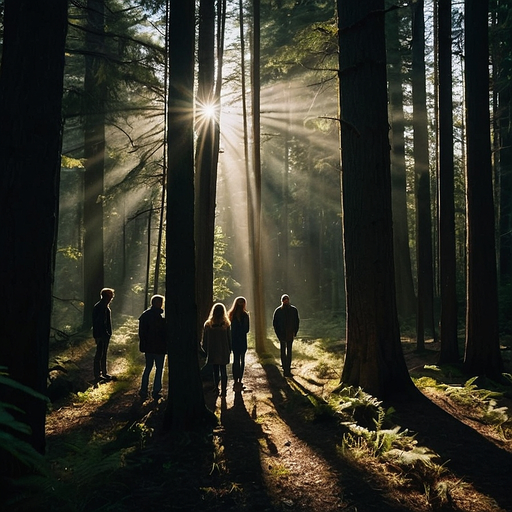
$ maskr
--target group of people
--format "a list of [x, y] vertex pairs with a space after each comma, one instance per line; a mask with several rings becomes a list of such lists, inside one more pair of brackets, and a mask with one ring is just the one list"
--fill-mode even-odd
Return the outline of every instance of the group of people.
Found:
[[[201, 346], [206, 354], [206, 364], [212, 365], [214, 388], [222, 397], [226, 397], [228, 380], [227, 367], [233, 353], [232, 372], [234, 391], [242, 391], [245, 387], [242, 381], [245, 369], [245, 357], [247, 350], [247, 337], [250, 327], [250, 322], [246, 299], [240, 295], [234, 301], [229, 311], [221, 302], [214, 304], [204, 325]], [[158, 400], [161, 396], [163, 371], [167, 346], [166, 325], [164, 311], [164, 296], [155, 294], [151, 299], [151, 306], [143, 312], [139, 318], [139, 348], [145, 357], [145, 366], [142, 376], [139, 396], [145, 400], [148, 395], [150, 373], [155, 365], [155, 374], [152, 391], [153, 399]], [[112, 380], [112, 376], [107, 373], [107, 353], [110, 339], [112, 335], [112, 325], [110, 304], [114, 297], [114, 290], [110, 288], [103, 288], [100, 293], [100, 300], [93, 307], [93, 334], [96, 344], [96, 350], [93, 366], [95, 385]], [[275, 309], [273, 316], [273, 329], [280, 343], [280, 356], [284, 376], [291, 376], [292, 346], [299, 328], [299, 316], [297, 308], [291, 304], [288, 294], [282, 294], [280, 306]]]

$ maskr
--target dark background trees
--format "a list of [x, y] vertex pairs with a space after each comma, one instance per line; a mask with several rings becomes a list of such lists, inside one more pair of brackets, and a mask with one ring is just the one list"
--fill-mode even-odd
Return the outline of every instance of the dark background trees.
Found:
[[[337, 91], [338, 43], [334, 1], [256, 2], [261, 18], [261, 46], [252, 38], [256, 33], [250, 3], [226, 2], [227, 37], [224, 59], [208, 50], [208, 79], [204, 90], [211, 91], [211, 70], [217, 66], [215, 93], [222, 84], [219, 140], [211, 138], [212, 158], [204, 166], [218, 178], [207, 180], [203, 197], [210, 198], [206, 251], [210, 260], [213, 246], [214, 266], [191, 267], [190, 222], [193, 216], [197, 235], [198, 208], [191, 212], [189, 183], [168, 184], [169, 204], [180, 205], [182, 227], [170, 222], [162, 200], [169, 162], [175, 167], [182, 155], [166, 160], [165, 145], [176, 152], [177, 130], [166, 136], [167, 116], [167, 51], [181, 44], [174, 38], [170, 48], [166, 37], [168, 20], [165, 2], [96, 1], [71, 3], [65, 70], [63, 168], [52, 327], [65, 338], [80, 330], [102, 285], [115, 287], [117, 322], [138, 317], [173, 256], [172, 279], [187, 279], [187, 285], [169, 303], [187, 302], [187, 318], [200, 326], [209, 301], [222, 300], [228, 303], [238, 294], [245, 295], [262, 337], [273, 338], [264, 326], [283, 291], [289, 292], [302, 313], [304, 338], [315, 337], [326, 324], [333, 324], [342, 338], [345, 315], [342, 223], [361, 207], [349, 193], [341, 214]], [[439, 69], [439, 98], [445, 105], [436, 112], [435, 99], [437, 79], [430, 36], [435, 2], [426, 1], [424, 13], [417, 9], [413, 28], [410, 6], [400, 2], [385, 15], [383, 23], [388, 30], [388, 71], [393, 171], [400, 185], [400, 203], [380, 205], [384, 217], [391, 208], [402, 244], [395, 254], [396, 274], [415, 281], [399, 288], [403, 312], [414, 298], [411, 284], [415, 285], [431, 329], [418, 329], [418, 339], [424, 331], [433, 337], [440, 317], [439, 299], [445, 276], [456, 279], [458, 308], [463, 312], [466, 259], [477, 257], [479, 243], [465, 247], [466, 205], [464, 195], [464, 171], [467, 146], [469, 179], [474, 161], [466, 135], [459, 67], [464, 59], [460, 5], [453, 5], [441, 18], [452, 23], [452, 40], [444, 40], [443, 55], [452, 52], [454, 80]], [[502, 334], [509, 324], [510, 285], [507, 275], [508, 193], [508, 115], [510, 99], [507, 93], [509, 52], [507, 33], [508, 2], [491, 2], [492, 17], [491, 38], [496, 80], [491, 82], [494, 113], [493, 138], [495, 159], [492, 163], [493, 180], [481, 187], [467, 180], [472, 194], [488, 208], [490, 198], [499, 198], [499, 210], [488, 209], [479, 222], [488, 233], [498, 226], [500, 301], [488, 301], [489, 319], [500, 309]], [[436, 158], [440, 158], [440, 177], [444, 179], [446, 142], [436, 145], [435, 126], [444, 126], [451, 101], [453, 118], [453, 189], [446, 196], [454, 205], [453, 228], [444, 204], [437, 204]], [[428, 244], [446, 236], [437, 231], [439, 223], [448, 217], [454, 237], [455, 270]], [[479, 116], [489, 113], [489, 87], [486, 83], [476, 94], [468, 93], [468, 133], [475, 133], [470, 111], [480, 109]], [[242, 72], [237, 9], [245, 10], [244, 64], [252, 64], [251, 93], [240, 93], [249, 65]], [[29, 72], [10, 61], [6, 17], [2, 68], [10, 77]], [[95, 227], [89, 226], [83, 190], [95, 168], [97, 187], [86, 202], [95, 209]], [[205, 284], [196, 288], [196, 296], [206, 297], [200, 315], [195, 315], [187, 286], [196, 281], [197, 271]], [[358, 279], [356, 294], [373, 299], [377, 284]], [[407, 51], [393, 53], [393, 45], [408, 50], [413, 30], [425, 22], [429, 28], [414, 32], [414, 63]], [[450, 335], [455, 346], [464, 327], [451, 313]], [[416, 336], [406, 312], [400, 325], [401, 336]], [[96, 270], [89, 264], [88, 251], [100, 237], [105, 248], [93, 251]], [[366, 248], [345, 256], [349, 262], [365, 261]], [[375, 250], [389, 251], [387, 225]], [[354, 186], [367, 186], [368, 196], [386, 182], [358, 183], [354, 178]], [[187, 154], [186, 181], [200, 159]], [[351, 165], [366, 168], [368, 156], [363, 150]], [[394, 311], [389, 316], [391, 340], [396, 340]], [[494, 265], [488, 262], [478, 271], [487, 279]], [[8, 90], [9, 102], [22, 104], [15, 90]], [[379, 92], [379, 123], [387, 99]], [[421, 169], [421, 186], [415, 191], [414, 171]], [[251, 215], [262, 221], [260, 235], [256, 224], [249, 228]], [[366, 96], [358, 100], [361, 112], [371, 104]], [[410, 114], [419, 106], [423, 111], [420, 123]], [[48, 249], [33, 238], [33, 245], [43, 255]], [[188, 257], [172, 252], [181, 247], [182, 239]], [[253, 117], [239, 115], [242, 102]], [[495, 242], [486, 238], [486, 251], [493, 251]], [[367, 312], [349, 329], [359, 329]], [[217, 28], [223, 23], [220, 11], [215, 12]], [[492, 323], [492, 340], [501, 334]], [[420, 83], [412, 86], [412, 68]], [[187, 124], [187, 152], [192, 141]], [[421, 230], [415, 226], [415, 218], [422, 218]], [[223, 287], [215, 288], [221, 271]], [[12, 184], [5, 174], [4, 191]], [[196, 360], [187, 352], [185, 358], [194, 365]], [[418, 278], [427, 267], [426, 282]], [[355, 55], [358, 47], [343, 48]], [[192, 95], [186, 108], [195, 108]], [[3, 206], [8, 221], [13, 213]], [[260, 47], [259, 59], [250, 60]], [[186, 61], [192, 67], [194, 55]]]

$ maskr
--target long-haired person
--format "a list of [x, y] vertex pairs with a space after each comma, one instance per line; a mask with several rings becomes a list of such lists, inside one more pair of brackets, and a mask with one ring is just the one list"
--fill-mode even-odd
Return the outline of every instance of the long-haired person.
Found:
[[209, 316], [204, 325], [202, 340], [202, 349], [207, 353], [207, 358], [206, 362], [212, 365], [213, 369], [214, 383], [218, 394], [219, 381], [221, 384], [221, 396], [225, 398], [227, 387], [227, 365], [230, 361], [231, 347], [231, 329], [225, 306], [221, 303], [215, 303], [211, 310]]
[[246, 308], [246, 299], [241, 296], [234, 299], [233, 303], [228, 312], [228, 317], [230, 321], [231, 325], [233, 359], [232, 370], [234, 383], [233, 388], [235, 391], [245, 389], [242, 382], [245, 366], [245, 356], [247, 349], [247, 336], [250, 326], [250, 321], [248, 312]]

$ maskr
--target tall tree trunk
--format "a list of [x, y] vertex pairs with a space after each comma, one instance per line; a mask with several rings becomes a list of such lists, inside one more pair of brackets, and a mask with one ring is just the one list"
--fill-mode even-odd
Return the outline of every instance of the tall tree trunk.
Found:
[[413, 33], [412, 38], [412, 87], [413, 109], [414, 147], [414, 157], [416, 204], [416, 219], [417, 275], [417, 349], [424, 349], [425, 331], [427, 327], [435, 339], [436, 335], [433, 307], [434, 294], [432, 234], [431, 203], [428, 146], [428, 123], [426, 105], [426, 87], [424, 50], [425, 46], [424, 11], [424, 0], [418, 0], [412, 4]]
[[497, 129], [493, 139], [497, 142], [496, 160], [499, 171], [499, 236], [499, 284], [511, 287], [512, 271], [512, 118], [511, 114], [512, 104], [510, 73], [511, 73], [512, 48], [505, 38], [506, 32], [510, 30], [508, 20], [510, 16], [510, 1], [508, 6], [502, 6], [497, 16], [495, 28], [496, 33], [494, 55], [493, 61], [497, 80], [494, 83], [494, 88], [497, 99], [497, 104], [495, 120]]
[[381, 399], [414, 388], [408, 374], [401, 347], [395, 295], [391, 201], [391, 185], [388, 131], [386, 69], [384, 19], [384, 0], [364, 0], [357, 2], [338, 1], [340, 63], [339, 68], [341, 120], [342, 179], [345, 265], [347, 311], [346, 354], [341, 380], [345, 385], [359, 386]]
[[169, 158], [166, 247], [167, 263], [166, 288], [166, 313], [169, 341], [169, 397], [165, 417], [165, 425], [175, 431], [192, 430], [201, 426], [209, 415], [205, 405], [199, 366], [197, 346], [197, 313], [195, 289], [194, 197], [194, 120], [193, 116], [195, 24], [195, 0], [171, 0], [170, 6], [169, 47], [169, 61], [170, 75], [168, 109], [168, 138]]
[[[153, 293], [158, 295], [160, 283], [160, 272], [162, 257], [162, 245], [165, 223], [164, 223], [166, 212], [165, 206], [166, 202], [167, 175], [168, 173], [168, 153], [167, 140], [164, 140], [163, 145], [162, 174], [162, 186], [160, 206], [157, 247], [155, 263], [154, 286]], [[164, 91], [168, 91], [169, 69], [169, 61], [167, 52], [169, 47], [169, 2], [165, 3], [165, 46], [164, 81]], [[167, 133], [167, 101], [164, 101], [164, 133]]]
[[441, 306], [441, 340], [440, 363], [455, 363], [459, 361], [459, 355], [457, 333], [456, 256], [455, 231], [453, 141], [452, 86], [452, 61], [451, 56], [452, 48], [451, 25], [451, 0], [438, 0], [438, 10], [439, 78], [438, 89], [439, 111], [439, 259]]
[[284, 153], [283, 158], [283, 170], [281, 186], [281, 205], [280, 220], [281, 242], [279, 248], [279, 260], [282, 278], [281, 285], [283, 293], [290, 293], [289, 285], [290, 279], [289, 273], [290, 249], [289, 206], [289, 199], [290, 195], [289, 186], [290, 160], [290, 155], [291, 147], [290, 143], [291, 131], [291, 115], [290, 92], [289, 87], [285, 85], [283, 88], [283, 104], [286, 111], [286, 124], [284, 130], [284, 134], [283, 149]]
[[218, 151], [215, 155], [217, 123], [211, 111], [212, 107], [215, 103], [214, 91], [215, 63], [215, 0], [201, 0], [199, 4], [198, 71], [198, 87], [197, 96], [198, 116], [196, 121], [198, 136], [196, 151], [196, 216], [195, 225], [197, 269], [196, 278], [196, 298], [198, 309], [198, 331], [206, 319], [213, 303], [213, 262], [217, 171]]
[[471, 375], [484, 375], [493, 379], [500, 379], [503, 368], [499, 345], [497, 280], [495, 245], [494, 216], [490, 138], [488, 63], [489, 59], [488, 36], [488, 0], [465, 0], [465, 69], [467, 137], [466, 195], [467, 199], [467, 290], [466, 341], [464, 361], [464, 370]]
[[[67, 24], [67, 0], [55, 0], [49, 4], [33, 0], [5, 0], [3, 50], [0, 72], [0, 238], [4, 247], [0, 252], [0, 293], [2, 336], [0, 347], [0, 366], [5, 366], [13, 379], [41, 393], [46, 393], [48, 370], [48, 355], [58, 202], [62, 124], [61, 113], [65, 43]], [[4, 386], [0, 393], [0, 401], [11, 403], [25, 413], [15, 413], [19, 420], [30, 425], [29, 443], [41, 453], [45, 448], [45, 424], [46, 404], [42, 400], [14, 391], [6, 396]]]
[[[241, 87], [243, 131], [244, 165], [246, 184], [247, 226], [248, 224], [248, 247], [249, 261], [253, 262], [253, 251], [254, 229], [252, 206], [253, 206], [252, 195], [253, 189], [251, 171], [251, 161], [249, 149], [249, 137], [247, 97], [246, 76], [246, 50], [244, 24], [244, 11], [243, 0], [239, 0], [240, 47]], [[254, 279], [255, 277], [254, 272], [249, 272], [249, 289], [253, 291], [253, 300], [255, 290]]]
[[405, 319], [413, 319], [416, 311], [416, 299], [413, 280], [409, 242], [409, 232], [407, 215], [406, 172], [404, 132], [405, 128], [403, 102], [402, 75], [402, 58], [400, 49], [399, 30], [399, 9], [393, 9], [386, 14], [386, 31], [389, 92], [389, 105], [391, 136], [391, 167], [393, 223], [394, 251], [398, 314]]
[[261, 201], [261, 158], [260, 153], [261, 149], [260, 124], [260, 9], [260, 0], [253, 0], [253, 44], [252, 67], [252, 83], [253, 151], [254, 191], [251, 209], [253, 216], [254, 233], [253, 246], [253, 278], [255, 302], [254, 306], [255, 342], [257, 352], [261, 353], [265, 350], [266, 330], [263, 279], [263, 261], [261, 247], [262, 238], [261, 227], [262, 220]]
[[104, 187], [105, 131], [105, 117], [106, 83], [102, 69], [105, 64], [104, 36], [105, 10], [104, 0], [87, 0], [86, 14], [87, 18], [87, 29], [85, 33], [85, 42], [86, 48], [83, 104], [84, 118], [84, 154], [85, 162], [84, 185], [84, 241], [83, 254], [84, 276], [84, 327], [92, 326], [92, 308], [99, 299], [100, 290], [105, 286], [104, 279], [103, 205]]

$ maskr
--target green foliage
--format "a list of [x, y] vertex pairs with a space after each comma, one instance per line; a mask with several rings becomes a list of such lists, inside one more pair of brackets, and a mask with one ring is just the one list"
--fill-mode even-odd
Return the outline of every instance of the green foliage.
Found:
[[82, 169], [83, 167], [84, 169], [84, 159], [80, 159], [69, 157], [71, 156], [62, 155], [61, 158], [61, 167], [69, 169], [78, 168]]
[[57, 253], [61, 254], [66, 258], [75, 261], [79, 261], [82, 256], [82, 252], [77, 248], [70, 246], [66, 246], [68, 247], [62, 247], [57, 250]]
[[233, 294], [230, 286], [233, 282], [231, 275], [232, 266], [225, 257], [227, 245], [226, 239], [221, 227], [219, 226], [215, 226], [214, 239], [214, 255], [213, 259], [214, 275], [213, 292], [214, 302], [223, 300]]
[[438, 387], [439, 385], [436, 379], [432, 377], [427, 376], [423, 376], [413, 380], [416, 386], [420, 389], [431, 387], [434, 388]]
[[475, 383], [479, 377], [473, 377], [465, 382], [463, 386], [455, 386], [443, 385], [442, 387], [447, 395], [455, 402], [463, 406], [474, 408], [480, 408], [484, 409], [488, 406], [490, 399], [502, 397], [504, 395], [500, 392], [481, 388]]
[[[411, 485], [422, 489], [429, 503], [446, 501], [438, 490], [442, 488], [444, 482], [440, 479], [445, 471], [444, 466], [439, 464], [439, 455], [427, 447], [418, 446], [417, 442], [414, 437], [397, 425], [384, 428], [385, 424], [390, 423], [391, 409], [385, 411], [378, 400], [359, 389], [348, 387], [341, 390], [338, 411], [343, 420], [342, 424], [349, 430], [344, 434], [339, 450], [342, 456], [354, 459], [363, 459], [365, 464], [369, 459], [382, 464], [382, 468], [385, 473], [388, 468], [387, 464], [391, 463], [395, 480], [400, 481], [400, 487]], [[355, 417], [362, 417], [366, 423], [371, 419], [374, 427], [363, 426], [358, 423]]]
[[341, 400], [338, 406], [338, 413], [343, 417], [349, 418], [341, 423], [349, 429], [343, 438], [343, 446], [364, 448], [374, 456], [379, 456], [387, 452], [402, 438], [406, 438], [407, 431], [401, 432], [398, 426], [387, 429], [382, 428], [392, 413], [393, 409], [384, 410], [376, 398], [366, 393], [360, 388], [346, 387], [341, 390], [339, 394]]
[[[9, 454], [23, 466], [31, 470], [41, 473], [46, 471], [43, 457], [26, 441], [22, 440], [20, 436], [22, 436], [30, 434], [30, 427], [24, 423], [15, 419], [10, 411], [22, 412], [18, 407], [8, 403], [0, 402], [0, 454]], [[44, 401], [48, 402], [48, 398], [36, 392], [30, 388], [19, 383], [8, 376], [6, 367], [0, 366], [0, 386], [6, 387], [20, 391]]]
[[381, 428], [387, 416], [389, 416], [394, 412], [391, 407], [388, 411], [384, 411], [379, 400], [363, 391], [362, 388], [356, 388], [349, 386], [340, 388], [336, 393], [340, 400], [337, 409], [338, 413], [343, 416], [347, 416], [351, 419], [343, 424], [349, 426], [354, 424], [368, 428]]

